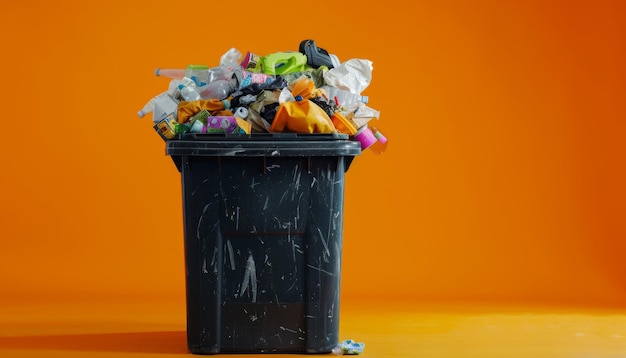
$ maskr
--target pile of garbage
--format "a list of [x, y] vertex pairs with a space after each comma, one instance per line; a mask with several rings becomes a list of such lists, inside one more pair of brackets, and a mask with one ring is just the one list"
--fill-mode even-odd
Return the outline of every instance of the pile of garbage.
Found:
[[336, 56], [317, 46], [314, 40], [305, 40], [300, 43], [298, 51], [277, 52], [261, 56], [248, 51], [244, 56], [239, 50], [232, 48], [221, 56], [219, 65], [213, 67], [206, 65], [188, 65], [184, 68], [156, 68], [155, 75], [171, 79], [168, 89], [151, 99], [137, 114], [142, 118], [151, 112], [155, 130], [166, 141], [178, 138], [186, 133], [236, 133], [245, 134], [291, 132], [300, 133], [342, 133], [361, 143], [362, 150], [369, 148], [380, 155], [387, 147], [387, 138], [369, 121], [380, 118], [380, 112], [367, 106], [368, 97], [361, 94], [371, 83], [373, 66], [371, 60], [354, 58], [341, 62]]

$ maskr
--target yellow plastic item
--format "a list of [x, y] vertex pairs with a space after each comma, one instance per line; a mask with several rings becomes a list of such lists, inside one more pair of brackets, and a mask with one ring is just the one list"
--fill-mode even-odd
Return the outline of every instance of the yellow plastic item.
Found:
[[235, 118], [238, 126], [245, 134], [250, 134], [251, 132], [251, 123], [248, 122], [244, 119], [237, 117]]
[[344, 116], [338, 111], [336, 111], [331, 118], [332, 123], [338, 132], [350, 135], [355, 135], [358, 129], [353, 122]]
[[317, 105], [309, 100], [303, 100], [301, 101], [291, 101], [282, 103], [279, 107], [270, 128], [270, 132], [281, 132], [288, 131], [300, 133], [335, 133], [337, 132], [332, 122], [326, 113]]

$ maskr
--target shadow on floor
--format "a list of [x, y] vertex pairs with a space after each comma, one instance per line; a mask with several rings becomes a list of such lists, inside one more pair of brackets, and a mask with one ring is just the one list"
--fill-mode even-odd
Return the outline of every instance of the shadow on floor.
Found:
[[19, 350], [23, 349], [32, 350], [36, 349], [47, 350], [85, 351], [102, 352], [152, 353], [173, 354], [187, 354], [186, 331], [162, 331], [160, 332], [143, 332], [84, 334], [52, 335], [30, 336], [0, 337], [0, 348]]

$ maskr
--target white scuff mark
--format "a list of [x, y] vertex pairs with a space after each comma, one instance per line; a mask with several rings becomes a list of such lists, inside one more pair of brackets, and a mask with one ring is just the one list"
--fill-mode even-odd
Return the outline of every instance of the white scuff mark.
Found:
[[267, 166], [266, 169], [267, 171], [271, 171], [271, 170], [276, 168], [280, 168], [280, 165], [274, 164], [275, 165]]
[[236, 209], [236, 230], [239, 230], [239, 219], [240, 207], [237, 206]]
[[337, 230], [337, 222], [338, 224], [341, 220], [341, 212], [335, 212], [333, 216], [335, 220], [332, 221], [333, 232]]
[[289, 331], [287, 332], [296, 333], [297, 335], [297, 331], [281, 326], [280, 325], [280, 329], [284, 331]]
[[[318, 270], [318, 274], [317, 283], [316, 285], [318, 289], [318, 297], [322, 297], [321, 277], [321, 272], [322, 271]], [[321, 269], [321, 260], [319, 256], [318, 258], [318, 264]]]
[[254, 315], [251, 315], [250, 318], [251, 321], [253, 322], [257, 320], [258, 320], [258, 316]]
[[294, 190], [292, 193], [292, 200], [296, 199], [295, 198], [295, 194], [300, 188], [301, 172], [297, 169], [299, 169], [297, 164], [294, 168], [294, 172], [293, 181]]
[[283, 204], [282, 203], [284, 200], [288, 192], [289, 191], [285, 191], [281, 197], [280, 201], [279, 199], [279, 204]]
[[263, 210], [266, 210], [268, 206], [269, 196], [267, 196], [265, 200], [265, 201], [264, 205]]
[[[259, 237], [256, 238], [260, 241], [260, 243], [264, 245], [266, 243]], [[255, 228], [253, 232], [256, 232], [256, 230]]]
[[329, 248], [327, 243], [324, 239], [324, 237], [322, 233], [320, 228], [318, 226], [317, 230], [320, 236], [320, 240], [322, 243], [324, 247], [325, 252], [330, 258], [330, 253]]
[[209, 179], [208, 178], [204, 180], [196, 187], [191, 194], [193, 197], [196, 193], [198, 189], [199, 190], [202, 186], [202, 185], [206, 183]]
[[[289, 232], [292, 225], [292, 223], [290, 222], [282, 222], [277, 218], [279, 217], [274, 216], [273, 218], [278, 224], [282, 229], [287, 229]], [[288, 234], [289, 236], [289, 233]]]
[[304, 252], [299, 245], [298, 245], [294, 243], [294, 246], [296, 250], [295, 251], [301, 254], [304, 254]]
[[215, 261], [217, 252], [216, 253], [217, 249], [215, 248], [214, 247], [212, 259], [210, 265], [213, 266], [215, 265]]
[[200, 229], [204, 216], [208, 208], [211, 204], [208, 204], [204, 206], [202, 214], [198, 220], [197, 226], [196, 229], [196, 236], [198, 240], [201, 240]]
[[244, 153], [246, 151], [242, 149], [243, 150], [235, 150], [225, 151], [220, 155], [225, 156], [235, 156], [240, 153]]
[[202, 272], [206, 274], [207, 272], [208, 274], [207, 265], [206, 258], [207, 257], [203, 258], [202, 271]]
[[[340, 258], [341, 258], [341, 249], [338, 243], [336, 242], [334, 242], [334, 249], [335, 257]], [[338, 260], [334, 260], [335, 265], [334, 269], [335, 271], [334, 272], [340, 273], [341, 271], [341, 263], [340, 259], [336, 259]]]
[[296, 208], [296, 218], [295, 216], [294, 221], [296, 224], [296, 229], [297, 227], [297, 221], [300, 217], [300, 206], [299, 204]]
[[231, 270], [235, 270], [236, 269], [235, 264], [234, 253], [232, 245], [230, 240], [227, 240], [227, 249], [229, 254], [229, 258], [230, 262]]
[[243, 295], [247, 290], [250, 285], [250, 290], [252, 294], [252, 302], [256, 304], [257, 294], [257, 289], [256, 268], [255, 263], [252, 254], [250, 254], [247, 261], [246, 268], [242, 284], [241, 295]]
[[308, 267], [312, 269], [317, 270], [317, 271], [328, 275], [332, 277], [333, 275], [334, 277], [333, 273], [327, 271], [320, 268], [321, 267], [316, 267], [312, 265], [308, 264], [307, 265]]
[[279, 307], [280, 305], [280, 304], [277, 294], [275, 294], [275, 297], [276, 303]]
[[255, 182], [255, 177], [252, 177], [252, 184], [250, 186], [251, 189], [254, 190], [255, 186], [260, 184], [260, 182]]
[[228, 202], [227, 197], [225, 193], [222, 185], [222, 181], [220, 181], [219, 183], [219, 187], [222, 200], [223, 198], [224, 204], [224, 208], [225, 212], [224, 216], [227, 217], [228, 217]]
[[275, 150], [271, 152], [271, 156], [276, 156], [280, 155], [280, 151], [276, 150]]
[[314, 319], [318, 317], [311, 315], [306, 315], [305, 318], [310, 318]]
[[[331, 229], [332, 222], [334, 220], [332, 220], [334, 213], [333, 209], [331, 208], [329, 212], [329, 218], [328, 233], [328, 237], [330, 241], [332, 227]], [[328, 204], [330, 208], [330, 206], [333, 202], [334, 197], [334, 193], [335, 187], [333, 186], [330, 187], [329, 200]]]

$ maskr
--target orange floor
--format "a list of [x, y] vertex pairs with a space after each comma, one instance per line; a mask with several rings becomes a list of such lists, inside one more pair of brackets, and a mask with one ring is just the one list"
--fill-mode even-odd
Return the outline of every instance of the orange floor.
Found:
[[[589, 358], [594, 357], [626, 357], [626, 311], [586, 311], [570, 309], [552, 310], [523, 307], [456, 305], [439, 306], [411, 303], [366, 303], [342, 302], [340, 338], [365, 342], [363, 357], [551, 357]], [[89, 302], [69, 304], [65, 303], [0, 303], [0, 357], [189, 357], [185, 344], [184, 308], [180, 302]], [[267, 357], [268, 355], [226, 355], [230, 357]], [[299, 357], [303, 355], [284, 355], [280, 357]]]

